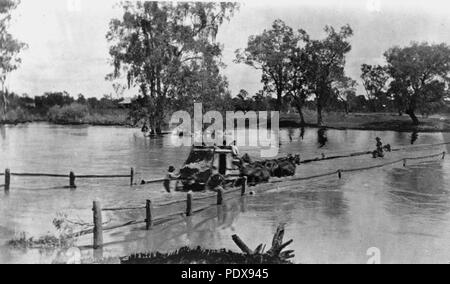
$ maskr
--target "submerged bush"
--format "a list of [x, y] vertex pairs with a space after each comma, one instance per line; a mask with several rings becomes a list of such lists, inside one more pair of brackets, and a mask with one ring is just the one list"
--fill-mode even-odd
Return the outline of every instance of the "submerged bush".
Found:
[[65, 106], [59, 107], [61, 106], [54, 106], [50, 109], [48, 113], [48, 117], [51, 122], [58, 123], [65, 123], [69, 124], [78, 123], [83, 123], [84, 118], [89, 114], [88, 106], [75, 103], [70, 104], [72, 105]]
[[48, 235], [49, 236], [43, 236], [39, 238], [27, 237], [26, 233], [22, 232], [18, 236], [11, 240], [7, 243], [9, 247], [20, 249], [44, 249], [63, 248], [67, 248], [73, 246], [73, 240], [70, 238], [52, 236]]
[[48, 235], [37, 238], [33, 237], [28, 237], [26, 233], [24, 232], [19, 233], [16, 237], [8, 242], [7, 245], [13, 248], [20, 249], [44, 249], [67, 248], [72, 247], [76, 241], [73, 235], [74, 228], [74, 224], [68, 219], [68, 215], [64, 213], [58, 213], [52, 222], [57, 232], [57, 235]]
[[11, 109], [7, 112], [4, 119], [0, 118], [0, 122], [13, 123], [13, 124], [20, 123], [28, 122], [32, 121], [37, 118], [35, 118], [29, 111], [20, 107], [16, 107], [18, 108]]

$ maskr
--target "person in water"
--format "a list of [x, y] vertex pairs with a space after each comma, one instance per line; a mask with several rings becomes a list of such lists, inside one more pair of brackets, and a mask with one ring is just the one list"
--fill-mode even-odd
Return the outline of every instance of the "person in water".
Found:
[[170, 166], [167, 174], [164, 181], [164, 187], [168, 193], [170, 193], [176, 189], [176, 184], [179, 177], [179, 176], [175, 174], [175, 168], [172, 166]]
[[232, 143], [231, 148], [233, 157], [235, 158], [239, 157], [240, 154], [239, 149], [238, 149], [236, 140]]

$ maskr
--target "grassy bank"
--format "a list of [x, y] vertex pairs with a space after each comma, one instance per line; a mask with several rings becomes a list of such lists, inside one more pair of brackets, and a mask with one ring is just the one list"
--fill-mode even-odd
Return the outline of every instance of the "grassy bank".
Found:
[[75, 103], [73, 104], [61, 107], [59, 106], [55, 106], [50, 109], [47, 116], [49, 122], [57, 124], [77, 125], [78, 124], [103, 125], [107, 126], [111, 125], [115, 125], [122, 126], [130, 125], [128, 118], [128, 111], [125, 109], [91, 109], [84, 105]]
[[[349, 114], [334, 112], [324, 113], [324, 127], [332, 129], [347, 129], [364, 130], [387, 131], [412, 132], [414, 131], [423, 132], [450, 132], [450, 115], [446, 114], [432, 116], [427, 118], [425, 117], [420, 117], [421, 124], [418, 126], [413, 125], [410, 117], [406, 115], [400, 116], [398, 114], [380, 113], [355, 113]], [[290, 114], [282, 114], [280, 118], [280, 127], [297, 127], [301, 126], [299, 115], [295, 112]], [[317, 115], [314, 111], [306, 110], [304, 114], [305, 118], [306, 126], [313, 127], [317, 127]]]
[[[398, 114], [380, 113], [357, 113], [347, 114], [339, 112], [324, 113], [324, 127], [332, 129], [338, 129], [343, 130], [347, 129], [385, 131], [414, 132], [412, 131], [425, 132], [450, 132], [450, 114], [435, 115], [430, 117], [420, 117], [421, 125], [415, 126], [407, 115], [399, 116]], [[0, 120], [0, 124], [15, 124], [31, 122], [39, 122], [46, 121], [57, 124], [68, 125], [78, 125], [82, 124], [106, 126], [130, 126], [131, 124], [128, 118], [128, 110], [119, 108], [93, 109], [81, 104], [73, 103], [74, 104], [63, 106], [55, 106], [49, 109], [46, 114], [35, 113], [26, 109], [18, 108], [9, 111], [6, 115], [6, 119]], [[291, 113], [289, 114], [281, 114], [280, 119], [280, 127], [301, 127], [300, 118], [297, 113]], [[305, 127], [317, 127], [317, 115], [315, 111], [311, 110], [304, 110], [305, 123]]]

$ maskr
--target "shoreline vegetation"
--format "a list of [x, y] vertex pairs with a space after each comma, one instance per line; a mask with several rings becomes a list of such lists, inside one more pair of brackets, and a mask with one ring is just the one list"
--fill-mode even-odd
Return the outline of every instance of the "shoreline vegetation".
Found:
[[80, 125], [103, 126], [117, 126], [132, 127], [132, 124], [129, 120], [126, 111], [116, 110], [106, 114], [93, 113], [89, 113], [82, 117], [70, 118], [66, 118], [58, 116], [52, 117], [37, 115], [30, 115], [19, 117], [8, 117], [4, 120], [0, 120], [0, 125], [16, 125], [29, 123], [46, 122], [58, 125]]
[[[450, 116], [446, 114], [435, 115], [421, 118], [421, 122], [418, 126], [413, 124], [407, 115], [400, 116], [393, 113], [357, 113], [329, 112], [324, 114], [324, 125], [320, 127], [315, 123], [317, 116], [314, 110], [304, 110], [304, 117], [305, 123], [302, 124], [299, 114], [295, 112], [280, 114], [280, 127], [285, 128], [298, 128], [305, 127], [344, 130], [392, 131], [403, 132], [450, 132]], [[34, 114], [28, 110], [18, 109], [8, 112], [5, 119], [0, 121], [0, 125], [14, 125], [37, 122], [46, 122], [59, 125], [80, 125], [103, 126], [115, 126], [132, 127], [134, 126], [128, 115], [129, 110], [121, 108], [117, 108], [98, 110], [79, 104], [75, 103], [70, 105], [60, 107], [57, 106], [50, 108], [47, 114]]]
[[40, 97], [36, 97], [32, 99], [26, 96], [21, 97], [13, 94], [10, 95], [10, 105], [8, 110], [4, 115], [0, 117], [0, 125], [14, 125], [35, 122], [47, 122], [62, 125], [86, 125], [109, 126], [133, 126], [132, 121], [130, 118], [129, 110], [126, 106], [122, 105], [123, 99], [114, 99], [106, 96], [99, 100], [95, 98], [85, 99], [81, 94], [76, 100], [65, 93], [50, 93]]

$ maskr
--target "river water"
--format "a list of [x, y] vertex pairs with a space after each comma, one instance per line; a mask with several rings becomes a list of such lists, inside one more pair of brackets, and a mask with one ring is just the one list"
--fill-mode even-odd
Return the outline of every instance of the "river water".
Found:
[[[222, 207], [213, 207], [191, 218], [155, 227], [151, 232], [142, 231], [142, 226], [130, 227], [105, 233], [105, 246], [102, 256], [123, 256], [134, 252], [175, 250], [183, 246], [200, 246], [213, 249], [226, 248], [237, 250], [230, 237], [237, 233], [252, 249], [261, 243], [270, 244], [272, 235], [280, 223], [286, 223], [286, 238], [295, 240], [290, 248], [296, 251], [295, 263], [366, 263], [370, 257], [367, 253], [370, 248], [377, 248], [382, 263], [448, 263], [450, 259], [450, 161], [435, 158], [411, 162], [405, 168], [401, 163], [388, 167], [346, 174], [340, 180], [334, 176], [308, 181], [275, 184], [269, 191], [257, 191], [253, 196], [232, 198]], [[179, 168], [187, 157], [190, 147], [175, 147], [172, 135], [156, 139], [144, 139], [137, 129], [116, 127], [60, 126], [43, 123], [34, 123], [15, 126], [0, 126], [0, 169], [10, 168], [13, 173], [44, 173], [67, 174], [72, 170], [76, 175], [95, 174], [129, 174], [131, 166], [136, 169], [136, 181], [162, 178], [170, 164]], [[92, 200], [99, 200], [104, 207], [142, 206], [148, 198], [156, 204], [183, 197], [182, 193], [166, 194], [160, 184], [130, 187], [128, 178], [109, 180], [77, 180], [77, 190], [63, 188], [68, 185], [68, 178], [34, 178], [12, 177], [10, 194], [0, 193], [0, 263], [48, 263], [54, 261], [59, 252], [32, 250], [25, 251], [12, 249], [4, 244], [24, 231], [29, 236], [37, 237], [54, 233], [52, 221], [58, 213], [66, 213], [73, 222], [90, 223], [92, 218]], [[390, 132], [339, 130], [327, 130], [327, 139], [320, 139], [316, 128], [303, 129], [282, 129], [280, 133], [280, 154], [299, 153], [305, 158], [370, 150], [374, 148], [374, 139], [378, 136], [395, 147], [450, 142], [450, 134], [434, 133], [418, 134]], [[303, 165], [298, 168], [297, 176], [311, 176], [336, 170], [370, 166], [407, 157], [416, 157], [448, 151], [445, 146], [430, 148], [415, 148], [388, 154], [385, 159], [375, 160], [365, 156]], [[142, 210], [104, 213], [104, 222], [114, 224], [143, 219]], [[257, 157], [260, 149], [245, 147], [240, 150]], [[80, 239], [78, 246], [92, 245], [91, 235]], [[92, 249], [81, 248], [83, 259], [92, 258]], [[163, 209], [169, 211], [184, 209], [180, 204], [180, 208]], [[157, 209], [157, 215], [167, 213]], [[203, 206], [208, 200], [198, 203]]]

